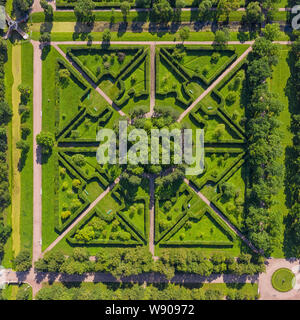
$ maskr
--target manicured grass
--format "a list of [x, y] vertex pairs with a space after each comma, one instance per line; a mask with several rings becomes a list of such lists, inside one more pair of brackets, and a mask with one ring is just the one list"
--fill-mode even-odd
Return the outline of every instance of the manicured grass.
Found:
[[[5, 97], [7, 102], [12, 106], [12, 89], [14, 78], [13, 80], [12, 67], [12, 45], [9, 40], [7, 43], [7, 53], [8, 59], [5, 65]], [[8, 268], [12, 266], [11, 261], [13, 257], [12, 244], [12, 236], [10, 236], [6, 243], [4, 247], [4, 255], [1, 263], [4, 267]], [[12, 146], [11, 121], [7, 127], [8, 148], [7, 155], [7, 163], [10, 164], [12, 160]], [[4, 223], [10, 226], [12, 225], [11, 205], [3, 212]], [[9, 174], [10, 194], [12, 189], [12, 168], [9, 164]]]
[[[287, 161], [288, 149], [293, 145], [292, 140], [293, 136], [290, 130], [291, 118], [291, 114], [289, 110], [290, 106], [290, 99], [289, 94], [287, 89], [290, 85], [289, 83], [291, 74], [290, 69], [289, 62], [289, 58], [290, 46], [279, 46], [280, 50], [280, 54], [279, 61], [278, 65], [273, 68], [273, 75], [269, 82], [271, 92], [278, 94], [278, 98], [284, 104], [284, 109], [281, 113], [278, 120], [281, 122], [280, 130], [282, 131], [283, 135], [282, 142], [283, 150], [283, 154], [281, 159], [280, 159], [283, 164]], [[289, 212], [288, 192], [289, 188], [286, 188], [285, 183], [279, 192], [276, 197], [277, 203], [273, 207], [274, 210], [278, 210], [281, 214], [283, 219], [287, 217]], [[290, 255], [282, 246], [277, 246], [272, 254], [273, 257], [280, 258], [285, 257]], [[282, 237], [283, 239], [284, 229], [283, 231]]]
[[[28, 103], [30, 110], [30, 114], [26, 122], [30, 129], [31, 129], [31, 133], [27, 136], [26, 141], [29, 143], [30, 147], [25, 163], [21, 172], [21, 208], [20, 225], [21, 249], [27, 249], [32, 250], [32, 239], [33, 199], [33, 150], [32, 146], [33, 140], [33, 118], [32, 97], [31, 93], [31, 97]], [[22, 84], [31, 88], [33, 88], [33, 48], [30, 42], [23, 42], [22, 45]]]
[[[56, 152], [56, 148], [54, 148], [53, 153], [49, 158], [44, 160], [42, 167], [42, 240], [43, 238], [42, 247], [43, 250], [47, 248], [56, 238], [57, 234], [54, 230], [55, 225], [54, 204], [54, 186], [53, 184], [55, 172], [55, 157], [52, 155]], [[42, 99], [43, 107], [42, 130], [54, 133], [55, 131], [55, 66], [57, 57], [61, 57], [53, 47], [50, 47], [50, 52], [46, 55], [45, 53], [47, 49], [44, 49], [44, 54], [42, 66], [43, 70], [42, 71], [43, 76], [42, 79]]]
[[282, 292], [287, 292], [291, 290], [296, 280], [294, 273], [289, 269], [285, 268], [280, 268], [273, 273], [272, 278], [272, 285], [275, 290]]
[[12, 169], [12, 229], [13, 251], [16, 256], [19, 252], [21, 247], [20, 240], [20, 221], [21, 182], [21, 174], [19, 168], [19, 163], [21, 154], [20, 150], [16, 148], [16, 143], [20, 140], [21, 136], [20, 121], [20, 116], [18, 111], [20, 102], [20, 94], [18, 88], [22, 81], [21, 73], [22, 69], [22, 65], [21, 44], [13, 45], [12, 52], [12, 58], [13, 62], [12, 67], [12, 71], [14, 79], [12, 90], [12, 109], [13, 113], [12, 122], [12, 138], [11, 142], [12, 146], [12, 163], [11, 161]]
[[[159, 32], [161, 33], [142, 32], [138, 33], [129, 31], [125, 33], [111, 32], [111, 41], [169, 41], [180, 40], [178, 32]], [[62, 25], [59, 30], [51, 33], [51, 37], [52, 41], [87, 41], [88, 33], [78, 33], [74, 32], [74, 27], [72, 26], [71, 30], [67, 31], [65, 27]], [[192, 31], [190, 34], [189, 41], [214, 41], [215, 35], [212, 31], [204, 31], [196, 32]], [[253, 40], [256, 38], [248, 32], [236, 32], [232, 31], [234, 32], [230, 32], [230, 41], [246, 41]], [[40, 26], [35, 24], [31, 27], [32, 33], [31, 37], [35, 40], [38, 40], [40, 36], [39, 29], [40, 31]], [[89, 33], [92, 37], [94, 41], [102, 41], [102, 32], [92, 32]], [[290, 33], [281, 33], [279, 40], [284, 41], [290, 39]]]

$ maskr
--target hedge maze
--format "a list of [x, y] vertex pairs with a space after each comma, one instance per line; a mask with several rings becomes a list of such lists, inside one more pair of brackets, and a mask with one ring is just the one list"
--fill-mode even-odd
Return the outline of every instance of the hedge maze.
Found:
[[[118, 165], [99, 165], [96, 158], [97, 146], [96, 135], [100, 128], [113, 128], [120, 115], [114, 107], [116, 106], [124, 111], [127, 117], [134, 108], [147, 106], [145, 113], [149, 111], [150, 81], [150, 49], [146, 46], [112, 46], [104, 48], [99, 46], [61, 45], [61, 49], [66, 53], [69, 62], [62, 57], [56, 58], [54, 67], [56, 74], [55, 128], [56, 147], [52, 150], [55, 161], [54, 206], [55, 230], [59, 235], [74, 222], [113, 182], [123, 171]], [[203, 128], [205, 133], [205, 168], [201, 175], [187, 177], [195, 187], [221, 211], [233, 225], [241, 230], [243, 226], [243, 210], [247, 182], [245, 178], [245, 161], [247, 161], [246, 136], [244, 130], [244, 122], [245, 112], [242, 97], [244, 77], [244, 64], [241, 63], [182, 120], [187, 128]], [[211, 47], [188, 46], [182, 47], [172, 46], [157, 46], [155, 53], [155, 89], [156, 107], [170, 107], [178, 116], [182, 112], [222, 74], [237, 59], [238, 54], [234, 48], [222, 50]], [[157, 247], [194, 247], [225, 250], [236, 246], [239, 241], [236, 234], [226, 224], [211, 207], [205, 204], [189, 186], [182, 182], [172, 195], [161, 193], [155, 196], [154, 225], [154, 240]], [[102, 198], [67, 235], [67, 243], [72, 246], [144, 246], [149, 244], [150, 216], [149, 206], [150, 202], [148, 178], [144, 177], [133, 197], [128, 197], [128, 191], [120, 184], [116, 184], [113, 189]], [[97, 86], [113, 101], [112, 106], [95, 90]], [[72, 62], [78, 66], [77, 70], [73, 67]]]

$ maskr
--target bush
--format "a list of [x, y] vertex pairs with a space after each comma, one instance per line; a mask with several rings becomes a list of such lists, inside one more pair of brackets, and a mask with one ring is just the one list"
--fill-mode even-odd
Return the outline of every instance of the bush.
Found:
[[13, 261], [16, 271], [27, 271], [31, 268], [32, 264], [30, 252], [27, 250], [22, 250], [16, 257]]

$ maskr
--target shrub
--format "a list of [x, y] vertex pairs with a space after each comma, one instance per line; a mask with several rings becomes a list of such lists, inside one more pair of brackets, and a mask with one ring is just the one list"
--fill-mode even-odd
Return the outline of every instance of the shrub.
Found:
[[220, 53], [216, 52], [214, 52], [211, 57], [211, 63], [214, 63], [215, 64], [219, 61], [220, 57]]
[[209, 72], [209, 68], [206, 66], [205, 65], [202, 71], [202, 74], [205, 76], [207, 76]]
[[226, 103], [227, 105], [231, 105], [235, 103], [237, 97], [235, 93], [234, 92], [230, 92], [226, 97]]
[[80, 167], [84, 166], [86, 163], [85, 157], [81, 154], [76, 154], [72, 156], [72, 159], [74, 163]]
[[70, 218], [71, 212], [69, 211], [62, 211], [61, 214], [61, 218], [63, 219], [67, 219], [69, 216]]
[[73, 179], [72, 183], [72, 187], [75, 189], [78, 189], [81, 184], [81, 181], [78, 179]]

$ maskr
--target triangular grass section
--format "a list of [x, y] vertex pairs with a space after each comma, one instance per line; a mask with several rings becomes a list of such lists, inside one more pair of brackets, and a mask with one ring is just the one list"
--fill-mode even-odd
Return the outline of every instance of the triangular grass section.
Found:
[[204, 171], [200, 175], [196, 176], [189, 176], [188, 178], [196, 185], [198, 189], [202, 192], [202, 188], [207, 184], [213, 188], [208, 188], [208, 194], [204, 193], [210, 199], [215, 196], [217, 192], [216, 185], [221, 182], [225, 178], [230, 175], [233, 170], [234, 170], [244, 162], [244, 152], [236, 152], [238, 153], [230, 152], [225, 151], [227, 150], [222, 150], [215, 149], [214, 151], [206, 152], [204, 160]]
[[[60, 80], [58, 75], [57, 86], [57, 90], [59, 94], [59, 129], [62, 129], [74, 116], [78, 112], [78, 108], [81, 102], [81, 98], [87, 88], [82, 82], [71, 73], [70, 72], [70, 76], [64, 81]], [[68, 70], [63, 65], [58, 62], [58, 73], [62, 70]], [[68, 68], [72, 68], [71, 66]]]
[[224, 243], [231, 242], [232, 240], [230, 236], [223, 228], [211, 215], [207, 210], [199, 220], [194, 218], [189, 218], [177, 232], [164, 243], [173, 242], [179, 242], [183, 244], [183, 246], [186, 241], [187, 245], [189, 243], [195, 242], [196, 245], [198, 241], [201, 245], [207, 243], [207, 245], [211, 244], [212, 246], [217, 245], [221, 245]]
[[233, 74], [224, 84], [219, 90], [220, 94], [224, 97], [224, 108], [230, 117], [233, 122], [237, 123], [242, 126], [244, 126], [241, 120], [245, 117], [245, 111], [246, 100], [245, 102], [247, 88], [245, 86], [245, 70], [243, 66]]
[[217, 206], [230, 221], [230, 222], [241, 230], [244, 217], [244, 208], [246, 189], [246, 166], [244, 165], [238, 168], [225, 182], [231, 185], [235, 191], [235, 197], [226, 197], [222, 192], [221, 188], [219, 188], [220, 195], [216, 201]]
[[108, 72], [117, 75], [121, 68], [122, 68], [129, 64], [136, 54], [138, 50], [137, 48], [127, 49], [117, 48], [105, 49], [93, 47], [80, 49], [80, 48], [73, 47], [68, 49], [81, 61], [83, 65], [87, 68], [97, 77], [101, 74]]
[[[198, 49], [188, 46], [185, 49], [185, 55], [182, 60], [181, 63], [183, 66], [190, 70], [201, 74], [208, 80], [212, 79], [217, 72], [220, 73], [225, 70], [232, 58], [235, 54], [235, 50], [226, 49], [222, 50], [217, 50], [212, 47], [200, 48]], [[216, 57], [216, 59], [213, 58]], [[207, 72], [204, 71], [207, 70]]]
[[81, 224], [74, 229], [73, 230], [68, 240], [73, 244], [86, 244], [90, 245], [97, 244], [117, 245], [136, 244], [136, 245], [140, 243], [139, 239], [133, 233], [122, 219], [116, 214], [112, 212], [103, 213], [96, 210], [94, 210], [91, 215], [85, 218], [84, 223]]

